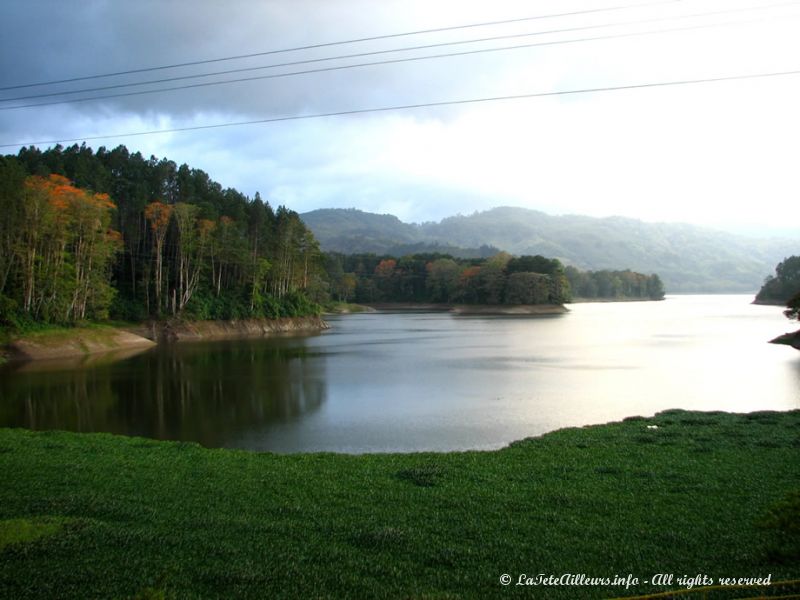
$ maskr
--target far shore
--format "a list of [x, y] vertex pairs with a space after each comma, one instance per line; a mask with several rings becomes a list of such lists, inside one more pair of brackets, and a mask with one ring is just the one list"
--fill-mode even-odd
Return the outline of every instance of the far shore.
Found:
[[440, 312], [458, 315], [471, 315], [526, 316], [562, 314], [570, 312], [565, 306], [553, 304], [529, 305], [475, 305], [453, 304], [419, 303], [377, 303], [365, 305], [379, 312]]
[[755, 305], [776, 306], [780, 306], [785, 307], [788, 300], [768, 299], [760, 299], [756, 298], [750, 303]]
[[585, 298], [575, 297], [567, 304], [590, 303], [607, 303], [630, 302], [657, 302], [665, 300], [665, 298], [660, 298], [656, 299], [652, 298], [632, 297], [612, 298], [605, 297], [599, 298]]

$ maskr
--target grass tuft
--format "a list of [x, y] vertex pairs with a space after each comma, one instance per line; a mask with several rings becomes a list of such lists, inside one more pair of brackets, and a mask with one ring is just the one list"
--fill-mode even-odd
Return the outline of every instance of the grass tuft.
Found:
[[398, 479], [408, 482], [421, 487], [431, 487], [436, 485], [440, 481], [444, 474], [444, 470], [438, 465], [429, 464], [414, 467], [398, 471], [396, 475]]
[[25, 544], [53, 536], [62, 531], [68, 520], [56, 517], [39, 517], [35, 518], [20, 518], [0, 520], [0, 550], [13, 545]]
[[765, 515], [756, 524], [770, 533], [770, 540], [767, 552], [770, 558], [780, 561], [795, 561], [800, 560], [800, 490], [794, 490], [769, 508]]
[[401, 528], [389, 526], [385, 526], [360, 532], [353, 537], [353, 544], [359, 547], [369, 549], [387, 549], [396, 548], [405, 544], [407, 537], [406, 532]]

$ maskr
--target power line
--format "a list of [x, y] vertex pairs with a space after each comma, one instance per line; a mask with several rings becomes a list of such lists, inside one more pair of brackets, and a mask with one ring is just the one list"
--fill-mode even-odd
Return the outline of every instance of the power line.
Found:
[[725, 76], [721, 77], [646, 83], [547, 92], [423, 103], [359, 109], [304, 115], [294, 115], [255, 120], [176, 128], [55, 140], [34, 141], [9, 144], [0, 144], [0, 148], [57, 144], [82, 141], [89, 141], [125, 137], [137, 137], [149, 135], [216, 129], [230, 127], [322, 118], [438, 107], [474, 104], [494, 102], [581, 94], [688, 85], [769, 78], [794, 75], [800, 75], [800, 69], [787, 71]]
[[684, 0], [659, 0], [654, 2], [624, 5], [560, 13], [459, 25], [374, 36], [331, 42], [321, 43], [275, 50], [210, 59], [193, 61], [143, 68], [57, 80], [0, 87], [0, 91], [66, 83], [155, 71], [258, 57], [298, 51], [323, 48], [354, 43], [358, 43], [433, 33], [481, 27], [492, 26], [596, 13], [616, 11], [680, 2]]
[[442, 58], [448, 58], [548, 46], [627, 38], [695, 30], [750, 23], [754, 20], [734, 22], [706, 24], [637, 32], [563, 40], [558, 40], [517, 45], [414, 57], [409, 57], [321, 68], [258, 76], [192, 84], [155, 89], [104, 95], [12, 106], [0, 106], [1, 111], [40, 107], [143, 95], [165, 92], [216, 86], [222, 85], [319, 73], [390, 64], [395, 64]]
[[[789, 6], [797, 6], [798, 0], [770, 4], [680, 15], [557, 29], [523, 33], [502, 35], [389, 49], [302, 60], [251, 67], [230, 69], [208, 73], [170, 77], [146, 81], [122, 83], [104, 86], [5, 98], [0, 98], [0, 102], [9, 102], [69, 95], [134, 87], [239, 73], [349, 59], [403, 52], [494, 41], [608, 28], [716, 16], [725, 14], [747, 12]], [[246, 81], [251, 79], [227, 80], [223, 83]], [[34, 105], [25, 105], [8, 108], [26, 108]], [[98, 99], [114, 98], [119, 96], [102, 96]], [[156, 93], [163, 90], [151, 90], [144, 93]], [[168, 91], [182, 88], [167, 88]], [[384, 63], [368, 63], [372, 64], [386, 64]]]

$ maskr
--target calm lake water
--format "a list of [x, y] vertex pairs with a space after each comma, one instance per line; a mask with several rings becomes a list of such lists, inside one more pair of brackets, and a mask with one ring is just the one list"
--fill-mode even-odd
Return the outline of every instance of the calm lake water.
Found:
[[599, 423], [676, 408], [739, 411], [800, 409], [800, 352], [765, 342], [792, 327], [777, 307], [751, 306], [752, 296], [678, 296], [659, 302], [573, 304], [568, 314], [549, 317], [457, 317], [446, 314], [367, 314], [330, 317], [331, 331], [312, 336], [185, 344], [160, 347], [126, 359], [69, 367], [36, 363], [0, 370], [0, 426], [103, 432], [198, 442], [207, 446], [282, 452], [373, 452], [499, 448], [515, 440], [563, 427]]

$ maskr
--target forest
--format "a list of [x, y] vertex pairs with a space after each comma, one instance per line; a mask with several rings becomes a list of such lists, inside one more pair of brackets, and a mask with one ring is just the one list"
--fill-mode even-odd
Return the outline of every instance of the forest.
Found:
[[133, 321], [179, 315], [195, 319], [296, 316], [318, 312], [320, 307], [310, 299], [313, 287], [321, 282], [319, 245], [296, 213], [281, 206], [275, 209], [257, 195], [252, 199], [233, 189], [225, 189], [200, 170], [165, 159], [146, 158], [121, 146], [112, 150], [73, 146], [47, 149], [23, 148], [17, 156], [0, 157], [0, 319], [3, 325], [21, 328], [31, 323], [71, 323], [84, 320], [115, 319]]
[[661, 278], [656, 274], [647, 275], [629, 270], [614, 270], [582, 271], [572, 266], [567, 266], [565, 270], [574, 298], [589, 299], [636, 299], [659, 300], [664, 299], [665, 289]]
[[582, 271], [570, 266], [565, 268], [560, 261], [537, 255], [514, 257], [502, 251], [488, 258], [461, 259], [435, 253], [406, 255], [397, 259], [387, 255], [325, 253], [325, 266], [331, 294], [337, 301], [362, 303], [399, 302], [416, 302], [454, 304], [560, 304], [572, 301], [573, 297], [585, 299], [636, 299], [659, 300], [664, 297], [664, 287], [658, 275], [645, 275], [628, 271]]
[[256, 192], [254, 199], [218, 183], [201, 170], [154, 157], [148, 159], [121, 146], [111, 150], [76, 145], [46, 149], [24, 148], [17, 154], [0, 157], [0, 325], [20, 329], [39, 323], [67, 324], [95, 320], [141, 321], [153, 318], [219, 319], [270, 318], [316, 314], [330, 301], [367, 303], [406, 302], [485, 304], [561, 304], [575, 297], [661, 299], [664, 292], [660, 278], [627, 271], [584, 272], [545, 256], [512, 256], [504, 252], [462, 259], [438, 252], [411, 254], [397, 258], [386, 255], [322, 253], [314, 235], [297, 213], [282, 206], [275, 209]]

